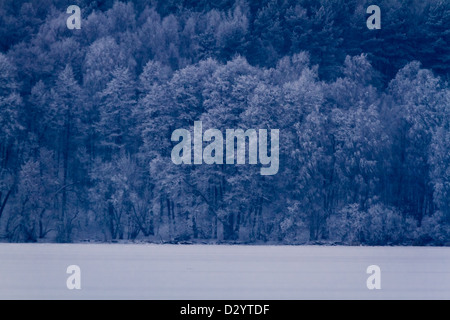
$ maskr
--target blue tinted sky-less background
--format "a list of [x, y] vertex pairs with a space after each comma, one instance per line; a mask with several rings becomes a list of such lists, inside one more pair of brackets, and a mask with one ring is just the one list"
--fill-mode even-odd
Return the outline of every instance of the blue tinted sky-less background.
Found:
[[[300, 244], [307, 243], [449, 245], [450, 235], [450, 92], [448, 83], [450, 67], [450, 1], [416, 1], [385, 0], [373, 1], [308, 0], [122, 1], [21, 1], [5, 0], [0, 2], [0, 237], [3, 242], [71, 242], [83, 240], [140, 240], [164, 242], [203, 242]], [[279, 129], [279, 172], [273, 176], [260, 176], [260, 165], [176, 165], [171, 161], [172, 131], [182, 128], [192, 130], [195, 121], [202, 121], [203, 129], [256, 129]], [[366, 8], [375, 3], [381, 10], [381, 30], [368, 30]], [[78, 5], [81, 10], [81, 29], [67, 29], [67, 6]]]

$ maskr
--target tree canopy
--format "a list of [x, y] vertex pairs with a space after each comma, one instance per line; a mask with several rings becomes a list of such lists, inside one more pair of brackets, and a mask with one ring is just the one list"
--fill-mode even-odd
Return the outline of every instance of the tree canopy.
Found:
[[[450, 2], [442, 0], [378, 0], [382, 13], [381, 30], [368, 30], [366, 25], [368, 1], [320, 0], [300, 0], [128, 1], [4, 1], [0, 4], [0, 238], [10, 241], [59, 241], [137, 239], [153, 241], [223, 241], [245, 243], [300, 243], [330, 241], [351, 244], [448, 244], [450, 239], [450, 89], [448, 84], [450, 63]], [[204, 129], [280, 129], [280, 165], [277, 175], [261, 176], [257, 167], [249, 165], [176, 165], [171, 161], [172, 131], [181, 128], [192, 130], [195, 121], [202, 121]], [[82, 9], [81, 30], [68, 30], [66, 8], [74, 3]]]

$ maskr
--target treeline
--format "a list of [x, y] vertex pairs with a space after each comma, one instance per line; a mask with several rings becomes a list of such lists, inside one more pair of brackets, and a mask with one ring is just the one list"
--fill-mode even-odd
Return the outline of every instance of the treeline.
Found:
[[[251, 65], [263, 67], [275, 67], [279, 59], [304, 51], [311, 53], [311, 63], [318, 66], [321, 79], [332, 80], [341, 75], [339, 68], [347, 55], [353, 56], [365, 53], [384, 84], [388, 83], [400, 69], [413, 60], [421, 61], [425, 68], [431, 69], [440, 76], [448, 77], [450, 61], [450, 3], [445, 0], [382, 0], [376, 1], [358, 0], [175, 0], [133, 1], [115, 4], [114, 0], [39, 0], [27, 1], [5, 0], [0, 3], [0, 50], [4, 52], [13, 49], [12, 53], [20, 63], [28, 62], [30, 70], [22, 70], [31, 83], [41, 78], [55, 76], [55, 71], [63, 69], [65, 63], [81, 66], [86, 54], [85, 48], [104, 37], [112, 37], [123, 50], [126, 58], [131, 59], [131, 66], [138, 75], [149, 59], [156, 59], [176, 70], [209, 58], [214, 58], [223, 63], [229, 61], [237, 54], [245, 57]], [[65, 26], [66, 8], [74, 3], [82, 8], [83, 24], [81, 32], [69, 31]], [[382, 30], [370, 30], [366, 27], [367, 7], [376, 3], [381, 9]], [[83, 76], [81, 70], [75, 75], [80, 82]]]
[[[367, 2], [354, 1], [171, 1], [126, 3], [102, 1], [79, 3], [83, 13], [82, 30], [67, 30], [65, 4], [48, 0], [29, 2], [3, 1], [0, 5], [2, 21], [0, 28], [0, 161], [0, 236], [9, 241], [58, 241], [136, 239], [171, 241], [187, 240], [294, 243], [325, 240], [353, 244], [448, 244], [450, 237], [450, 94], [448, 78], [450, 4], [446, 1], [381, 1], [382, 30], [370, 31], [365, 26]], [[204, 129], [280, 129], [280, 169], [276, 176], [260, 176], [258, 167], [247, 165], [176, 166], [170, 161], [173, 129], [190, 128], [201, 119]]]

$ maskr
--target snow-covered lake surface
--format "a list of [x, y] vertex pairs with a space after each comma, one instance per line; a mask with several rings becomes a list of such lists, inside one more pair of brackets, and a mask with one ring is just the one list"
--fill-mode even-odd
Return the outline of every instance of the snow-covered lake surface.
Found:
[[[98, 244], [0, 244], [0, 299], [189, 299], [377, 299], [450, 299], [450, 248], [400, 247], [354, 247], [280, 246], [149, 245]], [[67, 290], [66, 281], [69, 276], [66, 272], [68, 265], [78, 265], [81, 269], [81, 290]], [[381, 290], [369, 290], [365, 284], [370, 275], [365, 272], [369, 265], [378, 265], [381, 269]]]

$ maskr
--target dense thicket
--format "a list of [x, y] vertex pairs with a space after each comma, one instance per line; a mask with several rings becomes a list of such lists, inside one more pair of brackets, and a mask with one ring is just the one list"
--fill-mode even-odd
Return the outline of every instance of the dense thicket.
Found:
[[[450, 90], [448, 84], [450, 61], [450, 1], [377, 1], [382, 11], [382, 30], [368, 30], [366, 25], [368, 1], [322, 0], [295, 0], [133, 1], [129, 3], [108, 1], [4, 1], [0, 2], [0, 237], [12, 241], [53, 241], [66, 242], [85, 239], [112, 240], [118, 239], [185, 240], [297, 243], [320, 240], [372, 244], [448, 244], [450, 237]], [[205, 129], [280, 129], [280, 170], [276, 176], [261, 176], [257, 165], [217, 165], [177, 166], [171, 162], [172, 130], [191, 127], [200, 119]], [[66, 7], [73, 4], [82, 7], [82, 30], [66, 29]]]

